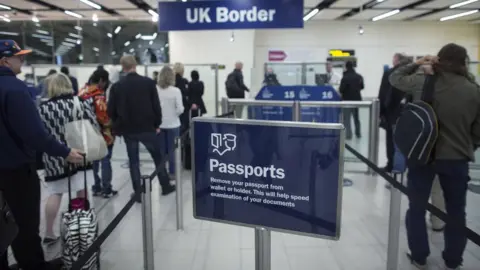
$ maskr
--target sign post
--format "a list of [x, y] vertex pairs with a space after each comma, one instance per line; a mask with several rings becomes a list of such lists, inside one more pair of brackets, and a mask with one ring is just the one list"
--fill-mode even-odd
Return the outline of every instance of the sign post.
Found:
[[343, 174], [344, 129], [342, 124], [228, 119], [228, 118], [193, 118], [192, 136], [193, 213], [195, 218], [205, 220], [255, 228], [256, 264], [258, 270], [270, 270], [270, 230], [337, 240], [340, 236], [342, 182]]

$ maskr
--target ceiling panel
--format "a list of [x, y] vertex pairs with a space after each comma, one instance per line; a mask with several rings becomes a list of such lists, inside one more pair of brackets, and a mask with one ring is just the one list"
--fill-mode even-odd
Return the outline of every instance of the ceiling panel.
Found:
[[55, 5], [64, 9], [87, 9], [91, 8], [91, 7], [77, 0], [42, 0], [45, 2], [50, 4]]
[[375, 6], [375, 7], [386, 8], [400, 8], [402, 7], [418, 1], [419, 0], [387, 0], [383, 2]]
[[49, 11], [37, 11], [37, 14], [40, 20], [53, 19], [57, 20], [61, 18], [62, 19], [70, 20], [71, 19], [78, 19], [63, 13], [65, 12], [48, 10]]
[[452, 15], [457, 14], [463, 12], [458, 10], [452, 9], [448, 10], [447, 10], [436, 13], [428, 16], [422, 17], [416, 20], [438, 20], [443, 17]]
[[480, 1], [476, 1], [478, 2], [475, 2], [471, 4], [462, 6], [461, 8], [470, 9], [480, 9]]
[[417, 7], [424, 8], [433, 8], [431, 9], [438, 8], [442, 8], [447, 7], [451, 5], [459, 2], [463, 2], [464, 0], [437, 0], [419, 6]]
[[388, 12], [389, 11], [383, 10], [368, 9], [353, 16], [348, 18], [350, 20], [369, 20], [378, 15]]
[[384, 19], [382, 19], [383, 21], [390, 20], [392, 21], [397, 20], [401, 20], [421, 14], [426, 12], [428, 11], [422, 10], [418, 10], [413, 9], [409, 10], [405, 10], [393, 16], [388, 17]]
[[110, 18], [115, 17], [117, 16], [112, 16], [106, 13], [99, 10], [93, 9], [92, 10], [86, 11], [75, 11], [78, 13], [85, 16], [88, 20], [89, 17], [91, 19], [94, 14], [96, 14], [98, 18], [102, 19], [103, 18]]
[[340, 8], [345, 8], [343, 7], [351, 8], [355, 8], [359, 7], [364, 4], [370, 1], [371, 0], [340, 0], [331, 5], [331, 7]]
[[126, 0], [95, 0], [97, 3], [102, 5], [108, 8], [114, 9], [119, 8], [136, 8], [138, 7], [134, 5]]
[[314, 7], [320, 3], [322, 1], [318, 0], [304, 0], [304, 7], [306, 8], [310, 8]]
[[321, 11], [318, 14], [311, 19], [315, 20], [333, 20], [346, 13], [351, 9], [325, 9]]
[[3, 4], [8, 6], [15, 7], [21, 9], [45, 9], [45, 7], [41, 5], [32, 3], [33, 2], [29, 2], [21, 0], [0, 0], [0, 4]]

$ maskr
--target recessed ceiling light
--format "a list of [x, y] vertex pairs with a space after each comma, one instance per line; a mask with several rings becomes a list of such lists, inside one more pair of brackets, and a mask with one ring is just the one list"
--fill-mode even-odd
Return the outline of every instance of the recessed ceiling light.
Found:
[[35, 16], [33, 16], [31, 20], [36, 23], [40, 22], [39, 21], [39, 19]]
[[95, 22], [99, 21], [98, 20], [98, 18], [97, 14], [93, 14], [92, 16], [92, 20]]
[[316, 8], [312, 10], [308, 13], [308, 14], [304, 16], [303, 21], [307, 21], [309, 20], [316, 15], [319, 11], [319, 10], [320, 9]]
[[69, 36], [76, 38], [81, 38], [81, 36], [77, 34], [72, 33], [68, 33]]
[[372, 17], [372, 21], [376, 21], [381, 20], [386, 18], [397, 14], [401, 12], [399, 11], [401, 10], [397, 9], [395, 10], [394, 10], [384, 13], [373, 18]]
[[149, 45], [152, 45], [153, 43], [153, 41], [151, 41], [150, 40]]
[[478, 10], [472, 10], [470, 11], [469, 11], [461, 13], [448, 16], [441, 18], [440, 21], [445, 21], [454, 19], [465, 16], [471, 15], [476, 13], [480, 11]]
[[93, 47], [93, 49], [94, 51], [99, 52], [99, 49], [97, 47]]
[[44, 30], [38, 29], [35, 31], [41, 34], [49, 35], [49, 32]]
[[96, 9], [100, 10], [102, 9], [101, 6], [91, 1], [87, 0], [79, 0], [82, 2]]
[[152, 16], [152, 21], [154, 22], [158, 22], [158, 16]]
[[67, 10], [65, 10], [64, 13], [73, 17], [79, 18], [83, 18], [83, 16], [77, 13]]
[[20, 34], [15, 32], [0, 31], [0, 35], [6, 35], [13, 36], [17, 36]]
[[79, 31], [82, 31], [83, 28], [79, 26], [75, 26], [74, 28]]
[[158, 17], [159, 16], [158, 13], [151, 9], [149, 9], [148, 12], [150, 14], [155, 17], [155, 16]]
[[466, 5], [479, 1], [477, 0], [469, 0], [465, 1], [451, 5], [449, 8], [452, 9], [460, 7]]
[[142, 36], [140, 33], [136, 35], [135, 38], [138, 39]]
[[11, 10], [12, 8], [8, 6], [0, 4], [0, 8], [2, 9]]
[[115, 30], [114, 31], [115, 34], [117, 34], [121, 31], [122, 27], [121, 26], [117, 26]]
[[1, 19], [6, 22], [10, 22], [12, 21], [8, 18], [3, 16], [0, 16], [0, 20]]
[[107, 33], [107, 36], [110, 38], [114, 37], [113, 36], [111, 33]]
[[125, 48], [126, 47], [130, 45], [130, 41], [128, 41], [124, 43]]

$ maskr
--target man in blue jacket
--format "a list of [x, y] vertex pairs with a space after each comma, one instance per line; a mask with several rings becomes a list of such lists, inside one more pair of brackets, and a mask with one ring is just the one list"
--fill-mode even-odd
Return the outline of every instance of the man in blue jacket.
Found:
[[[57, 141], [46, 132], [28, 88], [24, 82], [15, 77], [20, 73], [25, 55], [30, 53], [30, 50], [21, 50], [17, 43], [11, 40], [0, 40], [0, 186], [0, 190], [13, 215], [19, 230], [16, 238], [11, 245], [12, 250], [20, 268], [24, 270], [52, 269], [45, 261], [39, 233], [40, 217], [40, 181], [35, 168], [35, 152], [40, 152], [55, 156], [61, 156], [74, 163], [84, 162], [80, 150], [70, 149]], [[1, 251], [4, 255], [0, 258], [0, 269], [8, 269], [7, 254]]]

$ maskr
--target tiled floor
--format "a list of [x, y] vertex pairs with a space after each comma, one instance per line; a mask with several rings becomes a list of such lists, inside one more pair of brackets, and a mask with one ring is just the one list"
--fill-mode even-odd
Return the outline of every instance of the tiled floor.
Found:
[[[345, 173], [355, 184], [343, 189], [342, 233], [338, 242], [274, 232], [272, 234], [272, 270], [382, 270], [386, 269], [386, 255], [390, 191], [384, 188], [385, 181], [377, 177], [370, 177], [360, 173]], [[192, 192], [189, 172], [184, 172], [183, 177], [184, 184], [183, 201], [185, 231], [176, 231], [175, 195], [161, 196], [157, 182], [154, 183], [152, 198], [153, 212], [155, 270], [254, 270], [254, 229], [196, 220], [192, 217]], [[143, 250], [141, 226], [141, 205], [137, 203], [103, 245], [101, 258], [102, 270], [138, 270], [143, 269]], [[112, 220], [130, 198], [131, 189], [128, 170], [122, 162], [115, 161], [114, 166], [114, 186], [120, 190], [119, 196], [108, 200], [94, 199], [102, 230]], [[469, 192], [468, 203], [468, 225], [474, 230], [480, 233], [480, 196]], [[442, 234], [430, 234], [432, 254], [429, 259], [430, 269], [443, 269], [443, 263], [440, 256], [443, 245]], [[473, 270], [480, 270], [480, 247], [469, 243], [464, 256], [464, 269]], [[413, 269], [405, 257], [406, 247], [405, 230], [403, 223], [407, 200], [403, 196], [402, 207], [402, 220], [400, 246], [400, 270]], [[45, 250], [49, 258], [56, 257], [60, 249], [59, 245]], [[345, 171], [364, 169], [363, 165], [348, 163]], [[145, 173], [153, 170], [148, 162], [141, 166]], [[357, 141], [350, 144], [363, 148], [363, 142]], [[382, 162], [384, 154], [382, 141], [380, 151]], [[62, 210], [67, 206], [64, 198]]]

